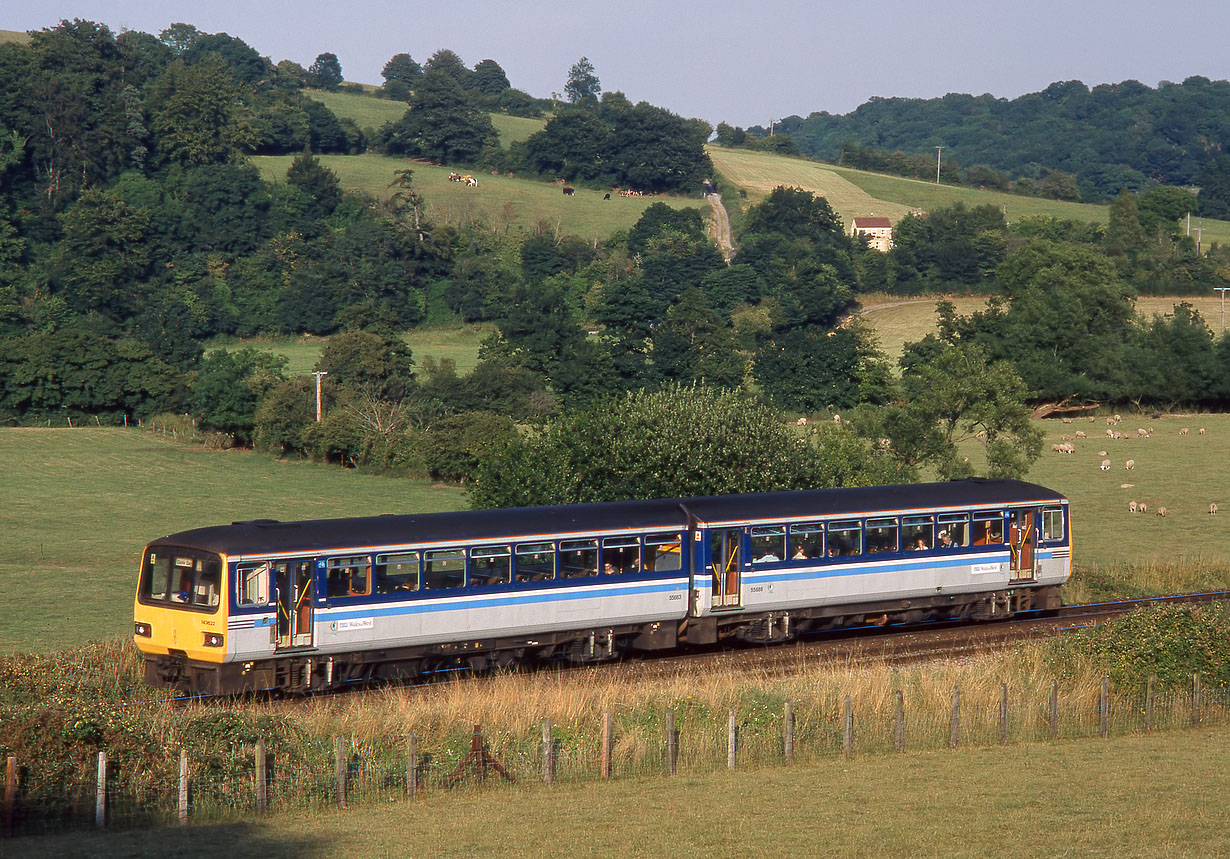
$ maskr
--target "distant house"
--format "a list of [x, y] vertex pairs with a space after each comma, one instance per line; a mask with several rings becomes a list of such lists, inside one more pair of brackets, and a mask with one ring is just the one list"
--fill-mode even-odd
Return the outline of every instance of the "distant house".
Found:
[[871, 248], [887, 253], [893, 244], [891, 222], [887, 217], [871, 216], [857, 216], [852, 219], [851, 235], [856, 236], [860, 234], [868, 236]]

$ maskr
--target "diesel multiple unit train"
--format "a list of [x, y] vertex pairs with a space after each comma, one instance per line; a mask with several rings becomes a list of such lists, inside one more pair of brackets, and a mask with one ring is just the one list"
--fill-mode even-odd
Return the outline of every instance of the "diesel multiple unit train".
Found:
[[322, 691], [361, 682], [411, 678], [458, 667], [480, 669], [527, 660], [601, 661], [625, 653], [729, 641], [780, 642], [811, 632], [858, 625], [1006, 617], [1020, 611], [1057, 609], [1070, 568], [1069, 502], [1057, 492], [1021, 481], [973, 479], [953, 482], [291, 522], [257, 520], [186, 531], [154, 540], [144, 552], [135, 604], [135, 638], [149, 683], [201, 695], [265, 690]]

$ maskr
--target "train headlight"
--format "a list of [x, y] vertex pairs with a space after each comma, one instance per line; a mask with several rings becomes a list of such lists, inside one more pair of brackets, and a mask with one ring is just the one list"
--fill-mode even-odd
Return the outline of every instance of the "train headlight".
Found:
[[150, 624], [141, 622], [135, 622], [135, 635], [143, 637], [152, 637], [152, 629]]
[[208, 647], [222, 647], [224, 644], [224, 638], [222, 634], [207, 632], [204, 635], [204, 644]]

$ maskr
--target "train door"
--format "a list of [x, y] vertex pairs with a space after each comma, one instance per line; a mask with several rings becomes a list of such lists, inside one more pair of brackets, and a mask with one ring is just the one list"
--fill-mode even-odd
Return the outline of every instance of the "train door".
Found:
[[1033, 510], [1011, 510], [1009, 514], [1009, 537], [1011, 556], [1010, 580], [1015, 581], [1036, 579], [1036, 526], [1037, 512]]
[[274, 563], [277, 614], [276, 635], [276, 649], [313, 646], [314, 564], [311, 559], [297, 559]]
[[711, 549], [711, 566], [713, 574], [713, 585], [712, 604], [714, 608], [735, 607], [740, 606], [740, 586], [743, 557], [742, 547], [744, 528], [729, 528], [710, 531]]

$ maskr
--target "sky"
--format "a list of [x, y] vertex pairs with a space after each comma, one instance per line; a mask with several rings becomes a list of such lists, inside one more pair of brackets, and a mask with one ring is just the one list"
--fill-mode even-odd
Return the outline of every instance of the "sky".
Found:
[[227, 32], [276, 62], [287, 58], [306, 67], [323, 51], [337, 54], [346, 80], [380, 85], [382, 67], [393, 54], [405, 52], [421, 63], [439, 48], [453, 49], [471, 67], [484, 58], [498, 61], [515, 87], [541, 98], [563, 90], [570, 67], [583, 55], [592, 61], [604, 91], [619, 90], [634, 102], [647, 101], [684, 116], [748, 127], [793, 114], [847, 113], [873, 97], [937, 97], [953, 91], [1013, 98], [1062, 80], [1080, 80], [1091, 86], [1134, 79], [1149, 86], [1199, 75], [1216, 80], [1230, 77], [1230, 52], [1223, 47], [1230, 28], [1230, 3], [1162, 5], [1154, 0], [980, 0], [830, 2], [826, 0], [602, 0], [433, 0], [367, 0], [361, 3], [270, 0], [7, 0], [0, 8], [0, 30], [39, 30], [73, 17], [156, 35], [174, 21], [188, 23], [207, 33]]

